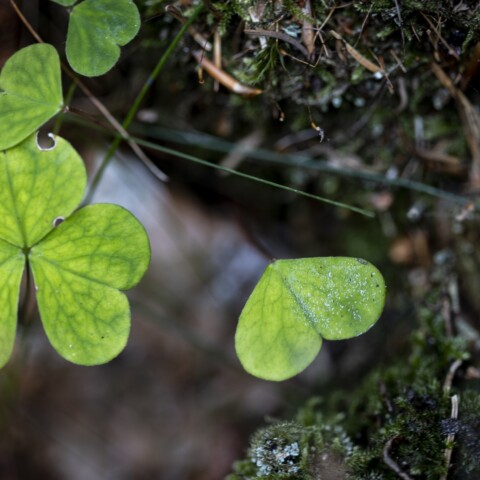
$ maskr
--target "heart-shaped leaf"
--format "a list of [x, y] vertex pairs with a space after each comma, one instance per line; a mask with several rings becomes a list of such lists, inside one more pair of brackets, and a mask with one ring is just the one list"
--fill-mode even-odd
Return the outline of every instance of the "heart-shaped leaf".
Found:
[[0, 238], [25, 249], [33, 246], [53, 228], [53, 223], [56, 218], [67, 218], [81, 202], [86, 186], [86, 173], [82, 160], [68, 142], [59, 137], [55, 137], [55, 148], [43, 150], [38, 146], [34, 135], [16, 147], [1, 153], [0, 170]]
[[132, 0], [85, 0], [73, 8], [70, 18], [66, 46], [66, 54], [71, 67], [77, 72], [83, 75], [92, 77], [104, 74], [114, 66], [120, 55], [120, 46], [124, 46], [136, 36], [140, 27], [140, 16], [137, 8]]
[[59, 354], [70, 361], [84, 365], [104, 363], [119, 354], [127, 342], [130, 328], [130, 313], [127, 297], [117, 289], [125, 290], [137, 284], [147, 268], [149, 259], [149, 246], [145, 231], [132, 214], [117, 205], [97, 204], [83, 208], [69, 218], [47, 237], [32, 249], [29, 256], [37, 288], [37, 298], [42, 319], [48, 338]]
[[7, 60], [0, 75], [0, 146], [0, 150], [5, 150], [21, 142], [62, 109], [63, 103], [59, 57], [54, 47], [46, 44], [37, 44], [29, 46], [18, 51]]
[[58, 353], [68, 360], [83, 365], [89, 365], [105, 363], [119, 354], [126, 344], [130, 327], [130, 312], [127, 298], [120, 290], [131, 288], [141, 279], [149, 264], [150, 252], [148, 237], [143, 227], [133, 215], [118, 205], [101, 204], [84, 207], [71, 215], [81, 200], [86, 184], [86, 173], [82, 160], [68, 142], [56, 136], [54, 148], [42, 151], [33, 135], [19, 145], [0, 154], [0, 272], [0, 303], [0, 359], [0, 367], [8, 360], [12, 348], [16, 321], [19, 285], [26, 255], [33, 271], [40, 314], [47, 336]]
[[241, 314], [235, 337], [237, 355], [245, 369], [251, 374], [264, 379], [279, 381], [289, 378], [301, 372], [311, 363], [320, 350], [323, 338], [331, 340], [351, 338], [367, 331], [378, 319], [383, 309], [385, 298], [385, 284], [382, 276], [376, 268], [364, 260], [344, 257], [326, 257], [294, 260], [279, 260], [269, 265], [248, 300]]

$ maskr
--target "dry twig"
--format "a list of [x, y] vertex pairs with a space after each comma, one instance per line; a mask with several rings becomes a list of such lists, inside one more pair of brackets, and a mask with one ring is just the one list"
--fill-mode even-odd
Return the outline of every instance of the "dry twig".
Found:
[[462, 360], [458, 359], [457, 360], [453, 362], [448, 371], [443, 385], [443, 391], [447, 396], [450, 392], [452, 383], [456, 372], [461, 365], [462, 364]]
[[394, 442], [400, 438], [398, 435], [389, 439], [385, 445], [383, 451], [383, 459], [385, 464], [401, 478], [404, 480], [414, 480], [408, 474], [404, 472], [394, 460], [390, 457], [389, 452]]
[[[308, 58], [311, 59], [313, 58], [315, 51], [315, 35], [312, 22], [308, 19], [304, 19], [302, 27], [302, 32], [301, 36], [303, 44], [306, 46], [308, 53]], [[312, 7], [311, 0], [306, 0], [303, 8], [303, 12], [310, 18], [313, 18], [313, 11]]]
[[[453, 451], [453, 444], [455, 437], [455, 433], [449, 433], [447, 437], [447, 446], [444, 452], [446, 472], [441, 476], [439, 480], [447, 480], [449, 467], [450, 467], [452, 453]], [[451, 419], [457, 420], [458, 416], [458, 411], [459, 399], [458, 395], [453, 395], [451, 398], [451, 402], [452, 406], [451, 411]]]
[[207, 59], [204, 55], [202, 51], [196, 50], [192, 54], [199, 64], [210, 75], [221, 84], [233, 92], [248, 98], [261, 94], [262, 90], [246, 86], [224, 71], [216, 67], [214, 63]]
[[432, 70], [442, 85], [447, 88], [456, 102], [465, 131], [467, 142], [469, 146], [472, 157], [472, 161], [470, 173], [471, 188], [478, 188], [480, 185], [480, 116], [463, 92], [455, 86], [453, 82], [441, 67], [436, 63], [431, 63]]

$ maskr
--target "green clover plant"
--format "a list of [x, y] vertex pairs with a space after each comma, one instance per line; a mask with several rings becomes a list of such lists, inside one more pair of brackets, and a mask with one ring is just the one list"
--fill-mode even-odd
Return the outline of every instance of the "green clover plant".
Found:
[[[102, 75], [109, 71], [117, 62], [120, 55], [120, 46], [126, 45], [137, 35], [141, 23], [138, 9], [132, 0], [86, 0], [75, 5], [71, 11], [66, 42], [66, 53], [69, 64], [76, 72], [89, 77]], [[68, 8], [77, 2], [73, 0], [52, 0]]]
[[384, 307], [385, 295], [385, 285], [382, 275], [374, 266], [364, 260], [344, 257], [325, 257], [290, 260], [278, 260], [269, 265], [248, 300], [241, 314], [236, 333], [235, 342], [237, 354], [244, 368], [253, 375], [264, 379], [278, 381], [287, 379], [299, 373], [307, 367], [317, 355], [321, 347], [323, 338], [330, 340], [347, 339], [364, 333], [377, 321]]
[[41, 149], [34, 134], [20, 144], [0, 153], [0, 323], [0, 367], [6, 363], [12, 352], [16, 327], [20, 284], [25, 263], [31, 267], [41, 319], [49, 341], [61, 356], [74, 363], [82, 365], [93, 365], [107, 362], [119, 354], [126, 344], [130, 327], [130, 313], [128, 299], [120, 290], [126, 290], [137, 284], [147, 269], [150, 259], [150, 249], [148, 237], [143, 227], [131, 213], [119, 206], [110, 204], [89, 205], [74, 212], [83, 197], [86, 184], [86, 172], [82, 160], [68, 142], [52, 135], [55, 144], [52, 148]]
[[7, 60], [0, 75], [0, 150], [5, 150], [19, 143], [34, 132], [63, 108], [63, 99], [61, 83], [60, 64], [57, 51], [53, 46], [45, 44], [37, 44], [29, 46], [18, 51]]

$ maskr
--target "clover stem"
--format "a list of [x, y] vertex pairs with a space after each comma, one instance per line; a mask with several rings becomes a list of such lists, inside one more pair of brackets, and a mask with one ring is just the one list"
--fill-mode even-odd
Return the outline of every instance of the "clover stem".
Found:
[[75, 91], [78, 85], [74, 82], [72, 82], [67, 92], [64, 102], [66, 109], [60, 113], [56, 119], [53, 129], [53, 134], [57, 136], [59, 132], [63, 122], [66, 111], [67, 112]]
[[29, 301], [31, 297], [32, 283], [32, 274], [30, 268], [28, 257], [28, 252], [29, 251], [25, 252], [26, 258], [26, 264], [25, 273], [26, 277], [25, 282], [25, 291], [23, 300], [20, 308], [19, 317], [23, 321], [23, 325], [26, 327], [31, 324], [30, 318], [29, 305]]
[[[188, 29], [203, 8], [203, 4], [199, 4], [188, 19], [184, 24], [159, 60], [157, 64], [145, 82], [142, 88], [135, 99], [122, 124], [123, 129], [127, 129], [133, 121], [138, 110], [145, 97], [169, 58]], [[123, 137], [117, 136], [113, 141], [110, 147], [102, 161], [92, 181], [87, 195], [83, 203], [86, 204], [90, 202], [96, 190], [106, 168], [110, 162], [119, 146]]]

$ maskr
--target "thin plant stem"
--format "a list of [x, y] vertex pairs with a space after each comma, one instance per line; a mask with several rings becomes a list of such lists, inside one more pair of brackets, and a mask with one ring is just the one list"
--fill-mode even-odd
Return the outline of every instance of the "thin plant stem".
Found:
[[244, 153], [247, 159], [254, 159], [260, 162], [298, 168], [304, 170], [321, 172], [383, 184], [387, 186], [403, 188], [447, 200], [451, 202], [463, 205], [467, 204], [472, 200], [467, 197], [443, 190], [427, 184], [405, 178], [390, 178], [375, 172], [333, 166], [324, 161], [320, 161], [304, 154], [298, 153], [279, 153], [266, 149], [246, 147], [240, 148], [231, 142], [208, 134], [182, 131], [158, 127], [154, 129], [146, 129], [145, 134], [158, 140], [164, 140], [183, 145], [189, 145], [219, 152], [230, 152], [235, 147], [240, 153]]
[[75, 91], [77, 87], [76, 83], [72, 82], [67, 92], [64, 103], [65, 105], [64, 111], [57, 116], [53, 129], [53, 134], [57, 136], [63, 123], [64, 117], [65, 117], [65, 113], [69, 111], [69, 106], [72, 100]]
[[25, 284], [24, 297], [20, 309], [19, 316], [22, 320], [25, 326], [30, 323], [28, 318], [29, 303], [31, 295], [32, 275], [29, 266], [28, 257], [25, 264], [25, 271], [26, 279]]
[[248, 174], [220, 165], [199, 158], [185, 153], [144, 140], [136, 139], [138, 144], [148, 148], [196, 163], [253, 181], [284, 190], [309, 198], [352, 211], [371, 218], [375, 217], [375, 213], [371, 211], [366, 210], [319, 196], [281, 184]]
[[[149, 90], [154, 83], [169, 58], [183, 37], [202, 9], [203, 5], [199, 4], [187, 21], [183, 25], [167, 49], [160, 58], [157, 64], [145, 82], [142, 88], [135, 99], [122, 124], [123, 129], [127, 130], [134, 119], [139, 108]], [[96, 190], [105, 170], [123, 139], [117, 136], [113, 141], [93, 179], [88, 193], [85, 199], [84, 203], [88, 203], [91, 199]]]
[[33, 324], [35, 311], [32, 307], [32, 293], [34, 285], [33, 279], [33, 275], [31, 271], [28, 255], [26, 255], [25, 270], [25, 283], [24, 296], [19, 311], [19, 317], [22, 323], [22, 327], [19, 331], [18, 339], [17, 362], [19, 370], [21, 371], [26, 362], [30, 352], [30, 345], [28, 341], [28, 334]]
[[[394, 188], [402, 188], [445, 200], [460, 205], [469, 205], [472, 200], [468, 196], [456, 194], [421, 182], [404, 178], [391, 178], [381, 174], [373, 172], [333, 166], [323, 161], [318, 160], [303, 154], [287, 153], [280, 154], [270, 150], [246, 147], [237, 149], [246, 155], [246, 160], [253, 159], [263, 163], [315, 172], [319, 172], [371, 182]], [[147, 131], [148, 135], [160, 140], [164, 140], [183, 145], [192, 145], [212, 151], [223, 152], [231, 152], [233, 148], [237, 148], [233, 143], [208, 134], [188, 132], [158, 128], [154, 131]], [[118, 135], [105, 125], [91, 119], [88, 123], [80, 116], [67, 116], [65, 120], [73, 122], [109, 135]], [[148, 142], [148, 148], [157, 149], [163, 148], [152, 142]], [[131, 137], [140, 144], [145, 143], [136, 136]], [[480, 205], [475, 204], [475, 208], [480, 208]], [[233, 174], [238, 173], [234, 169]]]
[[[277, 188], [289, 191], [296, 194], [342, 208], [344, 208], [371, 218], [375, 217], [375, 213], [371, 211], [366, 210], [319, 196], [281, 184], [248, 174], [205, 160], [199, 158], [170, 148], [161, 146], [152, 142], [133, 137], [138, 144], [148, 148], [196, 163], [234, 175]], [[87, 123], [80, 117], [70, 117], [76, 119], [77, 122], [88, 127], [114, 135], [119, 135], [107, 128]], [[298, 165], [290, 165], [293, 167], [298, 167]]]

